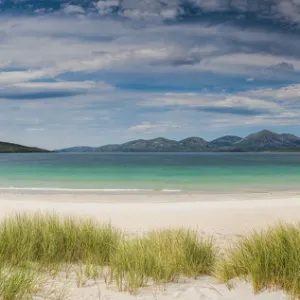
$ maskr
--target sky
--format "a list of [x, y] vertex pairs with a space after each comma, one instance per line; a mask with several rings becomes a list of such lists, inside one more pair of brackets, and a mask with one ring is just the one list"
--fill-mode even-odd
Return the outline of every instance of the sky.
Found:
[[112, 143], [120, 143], [139, 138], [165, 137], [178, 140], [191, 136], [199, 136], [209, 140], [228, 134], [243, 136], [262, 129], [300, 134], [300, 0], [94, 0], [0, 0], [0, 140], [51, 149], [75, 146], [99, 146]]

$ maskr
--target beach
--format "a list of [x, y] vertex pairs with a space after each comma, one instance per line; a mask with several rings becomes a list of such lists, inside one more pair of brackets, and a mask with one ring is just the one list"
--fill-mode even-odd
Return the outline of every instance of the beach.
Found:
[[[60, 192], [51, 193], [35, 191], [1, 191], [0, 198], [0, 220], [15, 213], [54, 212], [60, 215], [69, 215], [77, 217], [91, 218], [100, 222], [109, 222], [115, 227], [119, 228], [129, 234], [141, 235], [153, 229], [172, 228], [183, 228], [196, 230], [201, 235], [212, 236], [218, 247], [222, 250], [233, 245], [237, 238], [255, 230], [264, 229], [279, 222], [299, 223], [300, 207], [300, 193], [294, 192], [213, 194], [195, 193], [147, 193], [141, 194], [131, 193], [121, 194], [70, 192], [58, 193]], [[180, 283], [166, 285], [163, 289], [154, 286], [146, 288], [134, 295], [118, 292], [112, 288], [107, 289], [104, 282], [93, 283], [79, 289], [72, 282], [68, 282], [70, 299], [109, 299], [113, 300], [126, 299], [189, 299], [193, 300], [200, 299], [287, 299], [281, 291], [271, 293], [267, 292], [259, 295], [254, 295], [250, 284], [238, 283], [235, 289], [229, 291], [225, 285], [219, 283], [213, 278], [206, 277], [195, 280], [186, 280]], [[63, 281], [56, 281], [53, 285], [61, 285]]]
[[173, 194], [159, 193], [137, 194], [88, 194], [75, 192], [71, 193], [41, 193], [36, 192], [0, 193], [0, 219], [8, 215], [18, 212], [53, 212], [64, 215], [69, 215], [81, 217], [90, 217], [100, 222], [109, 222], [114, 226], [129, 232], [146, 232], [154, 229], [171, 228], [181, 228], [194, 229], [207, 235], [212, 235], [218, 242], [222, 241], [228, 243], [230, 239], [250, 232], [255, 229], [263, 229], [279, 221], [294, 222], [300, 221], [300, 193], [293, 192], [289, 193], [278, 192], [274, 193], [222, 194]]

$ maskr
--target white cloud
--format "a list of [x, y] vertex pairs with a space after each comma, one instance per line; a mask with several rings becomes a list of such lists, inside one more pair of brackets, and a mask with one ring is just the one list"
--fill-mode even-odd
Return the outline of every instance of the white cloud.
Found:
[[262, 99], [258, 99], [253, 97], [248, 97], [237, 94], [238, 95], [211, 94], [204, 93], [169, 93], [162, 96], [145, 101], [140, 105], [151, 106], [167, 107], [169, 106], [173, 107], [198, 108], [240, 108], [252, 110], [264, 110], [271, 113], [278, 112], [282, 111], [284, 108], [280, 105], [276, 103]]
[[70, 14], [85, 14], [85, 10], [80, 6], [78, 5], [74, 5], [68, 4], [70, 5], [66, 5], [63, 10], [65, 12], [63, 13]]
[[[293, 67], [293, 71], [300, 72], [300, 60], [297, 58], [293, 58], [282, 56], [276, 56], [271, 54], [251, 53], [233, 53], [233, 54], [214, 56], [205, 58], [198, 63], [191, 66], [185, 67], [192, 69], [200, 71], [208, 71], [223, 74], [232, 74], [248, 76], [249, 75], [255, 75], [255, 77], [263, 77], [267, 76], [271, 78], [285, 74], [286, 77], [286, 69], [281, 69], [275, 67], [283, 64], [288, 64]], [[274, 66], [277, 70], [275, 73], [273, 69]]]
[[300, 20], [300, 5], [299, 3], [295, 3], [295, 1], [287, 0], [279, 0], [277, 6], [277, 11], [283, 15], [284, 17], [293, 22], [294, 22], [298, 23]]
[[149, 131], [154, 132], [161, 132], [172, 129], [176, 129], [180, 128], [180, 125], [178, 124], [171, 123], [167, 122], [163, 122], [153, 123], [145, 121], [140, 124], [135, 125], [130, 127], [129, 129], [130, 131], [141, 132], [145, 132]]
[[240, 96], [233, 96], [235, 95], [227, 97], [223, 100], [217, 102], [213, 104], [216, 107], [241, 108], [262, 110], [265, 110], [271, 112], [279, 112], [283, 109], [280, 105], [270, 101]]
[[55, 74], [54, 70], [48, 69], [34, 71], [28, 70], [30, 71], [8, 71], [0, 72], [0, 85], [10, 84], [27, 81], [43, 78], [48, 77], [53, 77]]
[[42, 89], [50, 90], [71, 89], [85, 89], [94, 88], [97, 84], [93, 81], [58, 81], [56, 82], [26, 82], [13, 84], [13, 87], [21, 88], [26, 89]]
[[143, 122], [143, 123], [130, 127], [129, 130], [136, 131], [145, 131], [151, 129], [159, 128], [161, 126], [158, 124], [152, 124], [149, 122]]
[[29, 132], [32, 131], [43, 131], [46, 129], [42, 128], [26, 128], [25, 130]]
[[163, 9], [160, 13], [160, 14], [163, 18], [164, 19], [175, 19], [179, 13], [177, 8], [170, 8], [168, 9]]
[[123, 16], [124, 16], [130, 19], [137, 20], [161, 20], [174, 19], [182, 13], [181, 2], [180, 0], [157, 1], [137, 0], [123, 0], [120, 4], [120, 8], [122, 12]]
[[99, 1], [95, 3], [95, 6], [100, 9], [110, 7], [115, 7], [119, 6], [119, 1], [117, 0], [112, 0], [108, 1], [102, 0], [103, 1]]
[[113, 9], [118, 7], [119, 5], [119, 1], [115, 0], [106, 1], [104, 0], [103, 1], [99, 1], [95, 3], [95, 7], [96, 7], [100, 15], [106, 15], [111, 14]]
[[289, 103], [289, 100], [295, 100], [300, 103], [300, 97], [299, 99], [300, 93], [300, 84], [296, 84], [294, 85], [290, 85], [278, 88], [257, 89], [255, 90], [245, 92], [245, 94], [251, 95], [263, 98], [270, 98], [274, 100], [285, 100]]
[[111, 91], [115, 89], [115, 87], [111, 85], [104, 82], [86, 81], [58, 81], [54, 82], [26, 82], [16, 83], [8, 87], [14, 88], [21, 89], [24, 91], [29, 91], [33, 90], [36, 91], [40, 90], [47, 91], [52, 90], [56, 91], [61, 90], [88, 90], [107, 91]]
[[[69, 19], [36, 17], [36, 18], [0, 19], [0, 24], [5, 36], [4, 40], [1, 45], [0, 65], [10, 68], [25, 69], [21, 71], [0, 72], [0, 84], [10, 84], [45, 78], [53, 78], [65, 72], [91, 72], [105, 70], [149, 72], [149, 70], [160, 72], [186, 71], [211, 72], [233, 75], [238, 74], [253, 77], [263, 76], [262, 69], [285, 63], [290, 65], [296, 72], [300, 70], [300, 59], [277, 54], [261, 54], [255, 47], [256, 43], [267, 42], [287, 45], [285, 46], [300, 52], [300, 42], [287, 36], [263, 31], [240, 30], [232, 26], [184, 25], [156, 25], [134, 29], [129, 23], [85, 18], [81, 19], [75, 18]], [[253, 43], [252, 53], [244, 53], [242, 46], [237, 50], [233, 47], [232, 38], [241, 43]], [[174, 7], [170, 4], [162, 12], [173, 15]], [[115, 2], [101, 1], [100, 7], [115, 5]], [[193, 43], [201, 38], [201, 43]], [[285, 70], [277, 70], [277, 75]], [[183, 62], [182, 66], [176, 64], [178, 62]], [[175, 60], [175, 67], [172, 64]]]
[[197, 6], [201, 7], [204, 11], [224, 11], [229, 10], [229, 6], [227, 2], [220, 0], [189, 0]]
[[[92, 37], [90, 36], [99, 37], [110, 35], [118, 37], [131, 32], [130, 26], [127, 25], [122, 22], [106, 19], [96, 19], [94, 18], [90, 19], [86, 17], [80, 18], [76, 17], [70, 18], [65, 18], [52, 16], [18, 17], [19, 18], [13, 17], [8, 18], [2, 16], [0, 19], [1, 31], [9, 41], [13, 39], [22, 37], [26, 38], [61, 37], [68, 39], [69, 35], [77, 40], [76, 37]], [[60, 39], [57, 41], [65, 41], [65, 39]], [[105, 30], [99, 30], [99, 28], [105, 28]]]

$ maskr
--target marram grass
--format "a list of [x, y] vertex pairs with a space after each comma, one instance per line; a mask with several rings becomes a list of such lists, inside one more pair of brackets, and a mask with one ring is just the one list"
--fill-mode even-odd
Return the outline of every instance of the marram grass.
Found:
[[3, 266], [0, 272], [0, 300], [27, 300], [32, 299], [32, 296], [38, 291], [39, 287], [42, 282], [39, 274], [35, 272], [29, 268], [23, 267], [15, 267], [11, 268], [7, 266], [5, 267]]
[[[109, 269], [108, 275], [105, 281], [109, 282], [116, 282], [120, 290], [133, 291], [143, 286], [149, 281], [159, 284], [173, 281], [181, 276], [196, 277], [203, 274], [210, 274], [213, 269], [216, 257], [213, 242], [199, 239], [196, 233], [188, 230], [169, 230], [152, 232], [142, 238], [125, 238], [124, 234], [110, 225], [98, 223], [88, 220], [60, 217], [53, 214], [35, 214], [31, 215], [21, 214], [5, 219], [0, 225], [0, 262], [12, 267], [16, 276], [24, 267], [29, 266], [37, 272], [46, 271], [50, 272], [59, 271], [61, 266], [74, 265], [85, 266], [80, 273], [80, 278], [86, 277], [96, 279], [101, 268]], [[11, 286], [17, 290], [18, 286], [25, 296], [24, 290], [26, 281], [28, 284], [28, 294], [32, 293], [31, 281], [25, 275], [29, 276], [29, 272], [18, 274], [25, 279], [23, 285]], [[0, 283], [8, 287], [10, 286], [0, 277]], [[6, 299], [0, 287], [0, 299]]]
[[212, 242], [208, 240], [200, 240], [195, 232], [183, 230], [165, 230], [163, 231], [155, 231], [144, 237], [131, 240], [123, 241], [119, 246], [113, 257], [111, 266], [112, 276], [116, 281], [119, 289], [133, 291], [145, 285], [150, 280], [158, 284], [176, 281], [180, 276], [197, 277], [204, 274], [210, 274], [213, 270], [216, 257], [214, 247]]
[[43, 215], [39, 214], [32, 215], [16, 215], [6, 219], [0, 224], [0, 300], [32, 299], [32, 295], [36, 293], [41, 282], [40, 277], [55, 270], [60, 270], [61, 266], [80, 266], [79, 279], [81, 285], [84, 277], [96, 279], [101, 276], [101, 269], [106, 271], [103, 277], [107, 283], [116, 282], [119, 289], [133, 292], [151, 282], [158, 284], [163, 284], [176, 281], [181, 277], [191, 277], [195, 278], [201, 275], [215, 275], [226, 283], [234, 278], [250, 279], [256, 292], [266, 289], [282, 289], [297, 299], [300, 295], [300, 225], [292, 225], [280, 224], [265, 231], [253, 233], [241, 239], [235, 247], [227, 251], [225, 258], [218, 257], [214, 244], [210, 239], [200, 239], [196, 232], [182, 229], [178, 230], [165, 230], [152, 232], [140, 238], [128, 238], [120, 231], [107, 224], [99, 224], [90, 220], [65, 218], [52, 214]]
[[223, 281], [227, 282], [234, 278], [243, 278], [247, 280], [251, 280], [255, 291], [259, 292], [265, 289], [282, 289], [295, 298], [299, 298], [300, 294], [300, 225], [294, 225], [280, 224], [265, 231], [252, 233], [247, 237], [241, 239], [237, 246], [228, 251], [227, 256], [219, 265], [217, 269], [217, 274]]
[[43, 215], [36, 214], [32, 215], [17, 215], [6, 219], [0, 226], [0, 260], [15, 265], [23, 264], [25, 262], [37, 262], [43, 264], [74, 263], [92, 263], [104, 266], [109, 264], [112, 255], [121, 239], [121, 233], [109, 225], [102, 225], [90, 220], [86, 220], [70, 218], [60, 218], [56, 215], [52, 214]]

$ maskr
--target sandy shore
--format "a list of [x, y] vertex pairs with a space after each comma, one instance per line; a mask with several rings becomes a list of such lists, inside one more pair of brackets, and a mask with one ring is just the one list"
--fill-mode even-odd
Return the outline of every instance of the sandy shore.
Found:
[[[84, 217], [90, 217], [102, 222], [111, 222], [115, 226], [129, 232], [142, 233], [153, 229], [182, 227], [195, 229], [206, 235], [212, 235], [221, 248], [226, 248], [238, 236], [243, 235], [255, 229], [263, 229], [279, 221], [294, 222], [300, 222], [300, 193], [266, 193], [221, 195], [203, 194], [177, 194], [117, 195], [86, 195], [81, 193], [75, 194], [19, 193], [1, 193], [0, 195], [0, 220], [6, 216], [18, 212], [55, 212], [60, 214]], [[272, 299], [276, 300], [287, 299], [281, 292], [268, 293], [253, 295], [252, 290], [249, 284], [238, 284], [234, 291], [229, 291], [225, 285], [217, 283], [213, 278], [202, 278], [198, 280], [169, 285], [163, 290], [152, 287], [145, 290], [134, 296], [121, 293], [106, 288], [103, 282], [94, 283], [83, 288], [78, 288], [71, 285], [68, 290], [69, 299], [109, 299], [113, 300], [146, 299], [159, 299], [163, 300], [180, 299], [193, 300], [224, 299]]]
[[140, 232], [162, 228], [173, 228], [184, 227], [199, 230], [199, 232], [214, 236], [219, 243], [227, 242], [233, 237], [245, 234], [251, 230], [265, 228], [279, 221], [296, 222], [300, 221], [300, 193], [263, 193], [222, 195], [218, 194], [177, 194], [113, 195], [86, 195], [81, 193], [71, 194], [43, 194], [35, 193], [0, 193], [0, 219], [16, 212], [56, 212], [61, 214], [93, 218], [101, 222], [111, 222], [113, 226], [132, 232]]

